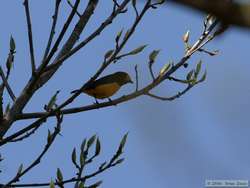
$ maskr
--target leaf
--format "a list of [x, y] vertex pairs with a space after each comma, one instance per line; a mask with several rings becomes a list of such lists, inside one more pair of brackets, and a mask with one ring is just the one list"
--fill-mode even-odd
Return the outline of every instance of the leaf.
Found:
[[192, 76], [194, 72], [194, 70], [192, 70], [187, 74], [186, 78], [188, 81], [191, 80]]
[[115, 50], [110, 50], [106, 52], [104, 57], [106, 61], [106, 59], [107, 59], [111, 56], [114, 51]]
[[53, 180], [51, 180], [50, 183], [50, 188], [55, 188], [55, 185]]
[[22, 172], [23, 168], [23, 164], [21, 164], [18, 169], [17, 174], [18, 175], [20, 175]]
[[71, 158], [74, 165], [75, 163], [76, 165], [76, 149], [74, 148], [72, 152]]
[[166, 73], [169, 69], [170, 67], [170, 63], [166, 64], [165, 64], [162, 69], [161, 69], [159, 74], [162, 75]]
[[97, 138], [96, 142], [95, 155], [96, 156], [100, 154], [101, 148], [101, 144], [99, 138]]
[[154, 50], [150, 53], [149, 58], [149, 60], [152, 64], [154, 62], [160, 51], [161, 50]]
[[61, 171], [58, 167], [57, 169], [57, 180], [60, 182], [64, 181], [63, 180], [63, 176]]
[[93, 135], [87, 142], [87, 148], [90, 148], [94, 142], [96, 138], [96, 135]]
[[200, 78], [200, 82], [202, 82], [206, 80], [207, 73], [206, 69], [201, 79]]
[[84, 188], [84, 183], [82, 182], [81, 181], [78, 187], [79, 188]]
[[83, 152], [81, 152], [80, 157], [80, 165], [83, 166], [84, 166], [85, 162], [85, 157]]
[[188, 43], [190, 34], [190, 33], [189, 29], [183, 36], [183, 41], [184, 43]]
[[52, 136], [50, 130], [48, 130], [47, 139], [47, 143], [50, 144], [52, 140]]
[[126, 143], [127, 138], [128, 134], [127, 132], [123, 137], [120, 143], [119, 147], [117, 151], [117, 154], [120, 155], [121, 154]]
[[91, 188], [95, 188], [99, 187], [102, 183], [102, 181], [99, 181], [95, 183], [88, 187]]
[[197, 78], [199, 74], [201, 69], [202, 61], [200, 60], [198, 64], [196, 66], [195, 74], [195, 78]]
[[143, 51], [144, 49], [147, 45], [143, 45], [141, 46], [140, 46], [137, 48], [128, 53], [130, 55], [135, 55]]
[[87, 141], [88, 140], [84, 139], [81, 145], [81, 152], [84, 152], [85, 146]]
[[60, 91], [58, 91], [60, 90], [56, 91], [56, 93], [52, 96], [50, 100], [46, 106], [46, 110], [49, 111], [53, 109], [53, 108], [56, 104], [57, 96], [58, 95]]
[[124, 36], [124, 40], [127, 39], [130, 33], [130, 29], [128, 29]]
[[115, 40], [117, 43], [118, 43], [123, 32], [123, 29], [121, 29], [117, 34]]
[[104, 162], [99, 166], [99, 170], [103, 169], [103, 167], [108, 163], [106, 161]]
[[5, 115], [8, 111], [9, 113], [10, 107], [10, 103], [8, 103], [5, 109]]
[[8, 71], [12, 69], [11, 68], [13, 67], [14, 58], [14, 55], [11, 53], [9, 53], [6, 63], [6, 67]]
[[14, 39], [11, 34], [10, 41], [10, 51], [13, 52], [15, 51], [16, 47]]

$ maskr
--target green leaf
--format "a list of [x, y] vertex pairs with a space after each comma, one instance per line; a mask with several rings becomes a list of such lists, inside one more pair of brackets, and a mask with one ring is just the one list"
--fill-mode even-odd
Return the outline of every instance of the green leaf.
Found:
[[160, 71], [160, 75], [162, 75], [166, 73], [169, 69], [170, 67], [170, 63], [167, 64], [166, 63]]
[[96, 142], [95, 155], [96, 156], [100, 154], [101, 148], [101, 144], [99, 138], [97, 138]]
[[81, 145], [81, 152], [84, 152], [85, 146], [87, 141], [88, 140], [84, 139]]
[[114, 50], [110, 50], [106, 52], [104, 57], [106, 61], [106, 59], [107, 59], [113, 54]]
[[90, 148], [94, 142], [96, 138], [96, 135], [93, 135], [87, 142], [87, 148]]
[[130, 29], [128, 29], [124, 36], [124, 40], [127, 39], [130, 33]]
[[206, 80], [207, 73], [206, 69], [201, 79], [200, 78], [200, 82], [202, 82]]
[[127, 132], [123, 137], [120, 143], [119, 147], [117, 151], [117, 154], [120, 155], [123, 151], [124, 146], [125, 146], [128, 134]]
[[99, 166], [99, 170], [103, 169], [103, 167], [108, 163], [106, 161], [104, 162]]
[[50, 144], [52, 140], [52, 136], [50, 130], [48, 130], [47, 139], [47, 143]]
[[91, 188], [95, 188], [99, 187], [102, 183], [102, 181], [99, 181], [94, 184], [88, 187]]
[[76, 165], [76, 149], [74, 148], [72, 152], [71, 158], [74, 165], [75, 163]]
[[16, 47], [14, 39], [11, 34], [10, 41], [10, 51], [13, 52], [15, 51]]
[[50, 183], [50, 188], [55, 188], [55, 185], [53, 180], [51, 180]]
[[52, 96], [50, 100], [46, 106], [46, 110], [48, 111], [52, 110], [55, 105], [56, 105], [57, 95], [58, 95], [60, 91], [56, 91], [56, 93]]
[[79, 188], [84, 188], [84, 183], [82, 182], [81, 181], [78, 187]]
[[85, 162], [85, 157], [83, 152], [81, 152], [80, 157], [80, 165], [83, 166], [84, 166]]
[[117, 34], [115, 39], [117, 43], [118, 43], [123, 32], [123, 29], [121, 29]]
[[184, 43], [188, 43], [190, 34], [190, 33], [189, 29], [183, 36], [183, 41]]
[[57, 168], [57, 179], [59, 183], [63, 181], [63, 176], [61, 171], [60, 168]]
[[199, 74], [201, 69], [202, 61], [200, 60], [196, 66], [195, 74], [195, 78], [197, 78]]
[[22, 172], [23, 168], [23, 164], [21, 164], [18, 169], [17, 174], [18, 175], [20, 175]]
[[186, 78], [188, 81], [191, 80], [192, 76], [194, 72], [194, 70], [192, 70], [187, 74]]
[[160, 51], [161, 50], [154, 50], [150, 53], [149, 58], [149, 60], [151, 63], [154, 62]]
[[8, 103], [5, 109], [5, 115], [8, 111], [9, 113], [10, 107], [10, 103]]
[[143, 51], [144, 49], [147, 45], [143, 45], [133, 50], [128, 53], [130, 55], [135, 55]]

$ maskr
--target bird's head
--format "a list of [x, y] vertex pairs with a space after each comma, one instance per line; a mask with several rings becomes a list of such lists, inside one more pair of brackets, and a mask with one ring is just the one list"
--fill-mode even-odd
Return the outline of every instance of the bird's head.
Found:
[[132, 79], [131, 78], [128, 73], [124, 72], [117, 72], [115, 73], [114, 73], [116, 77], [119, 84], [122, 85], [129, 83], [133, 83]]

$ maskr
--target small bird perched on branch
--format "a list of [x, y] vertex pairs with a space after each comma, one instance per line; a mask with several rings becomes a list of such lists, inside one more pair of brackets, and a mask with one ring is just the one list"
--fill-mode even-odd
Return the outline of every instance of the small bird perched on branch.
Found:
[[[103, 99], [107, 98], [110, 100], [109, 96], [110, 97], [116, 93], [120, 88], [122, 86], [128, 83], [133, 83], [128, 73], [124, 72], [115, 72], [115, 73], [102, 77], [94, 81], [85, 87], [82, 91], [82, 92], [87, 94], [95, 98], [96, 99]], [[73, 93], [77, 92], [80, 90], [75, 90], [70, 93]]]

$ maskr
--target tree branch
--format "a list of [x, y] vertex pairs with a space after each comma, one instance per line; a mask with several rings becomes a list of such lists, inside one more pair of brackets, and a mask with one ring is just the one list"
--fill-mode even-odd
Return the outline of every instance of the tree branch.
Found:
[[34, 49], [33, 44], [32, 29], [31, 20], [29, 8], [29, 0], [24, 0], [24, 1], [23, 5], [25, 6], [25, 10], [27, 22], [28, 32], [29, 43], [30, 51], [31, 62], [32, 74], [34, 74], [36, 70], [35, 64]]
[[52, 15], [53, 20], [51, 28], [50, 35], [48, 40], [47, 47], [46, 47], [43, 59], [43, 61], [46, 59], [48, 54], [50, 50], [54, 35], [55, 35], [55, 30], [57, 22], [58, 15], [59, 11], [59, 5], [60, 7], [61, 0], [56, 0], [55, 3], [55, 8], [53, 16]]
[[6, 88], [12, 100], [15, 101], [16, 99], [16, 98], [13, 91], [12, 90], [8, 83], [7, 78], [6, 78], [2, 68], [0, 65], [0, 75], [3, 81], [4, 85]]

